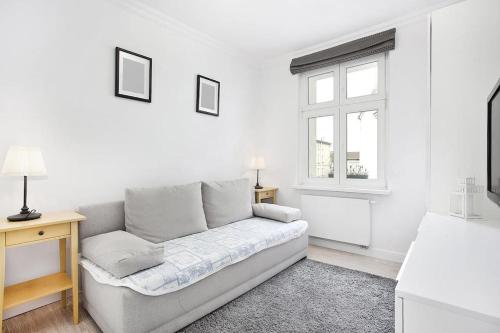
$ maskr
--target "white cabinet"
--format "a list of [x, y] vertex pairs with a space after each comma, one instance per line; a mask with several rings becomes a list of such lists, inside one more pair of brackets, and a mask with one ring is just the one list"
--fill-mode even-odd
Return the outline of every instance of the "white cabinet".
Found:
[[410, 248], [398, 276], [395, 299], [395, 316], [396, 333], [494, 333], [500, 333], [500, 223], [491, 221], [469, 222], [453, 217], [427, 213], [422, 220], [416, 240]]

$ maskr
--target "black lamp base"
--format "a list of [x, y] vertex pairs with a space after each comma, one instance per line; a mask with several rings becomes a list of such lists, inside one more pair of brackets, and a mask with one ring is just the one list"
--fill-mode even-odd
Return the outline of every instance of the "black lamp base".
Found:
[[257, 171], [256, 184], [254, 187], [256, 189], [263, 189], [263, 185], [262, 187], [259, 183], [259, 169], [255, 170]]
[[23, 206], [19, 214], [10, 216], [7, 217], [7, 220], [13, 222], [27, 221], [37, 219], [41, 217], [41, 214], [36, 212], [36, 210], [30, 210], [27, 206], [26, 202], [27, 196], [27, 176], [24, 176], [24, 187]]
[[41, 213], [37, 213], [33, 212], [33, 213], [20, 214], [9, 216], [7, 218], [8, 221], [13, 222], [27, 221], [37, 219], [41, 217]]

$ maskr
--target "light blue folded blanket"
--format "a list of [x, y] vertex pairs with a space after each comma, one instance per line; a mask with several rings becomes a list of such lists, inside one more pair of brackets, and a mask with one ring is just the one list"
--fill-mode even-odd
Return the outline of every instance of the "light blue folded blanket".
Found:
[[87, 259], [82, 258], [80, 263], [92, 276], [97, 282], [114, 286], [122, 286], [130, 288], [144, 295], [156, 296], [176, 291], [186, 287], [228, 266], [243, 260], [254, 254], [271, 247], [279, 245], [301, 236], [306, 232], [308, 225], [306, 221], [300, 220], [289, 223], [284, 223], [256, 217], [240, 221], [203, 232], [164, 242], [164, 250], [165, 262], [158, 266], [119, 279]]

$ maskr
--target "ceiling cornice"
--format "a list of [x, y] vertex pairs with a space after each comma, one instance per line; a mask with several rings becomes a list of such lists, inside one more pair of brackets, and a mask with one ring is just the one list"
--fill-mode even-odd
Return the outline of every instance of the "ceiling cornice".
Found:
[[306, 47], [290, 52], [273, 57], [261, 62], [261, 70], [285, 59], [290, 60], [293, 58], [302, 56], [322, 50], [347, 42], [386, 30], [387, 29], [395, 27], [402, 27], [420, 20], [427, 20], [431, 13], [442, 8], [464, 1], [465, 0], [446, 0], [437, 5], [431, 6], [401, 17], [379, 24], [368, 27], [330, 40]]
[[196, 42], [198, 42], [238, 59], [248, 65], [255, 68], [258, 64], [253, 57], [242, 51], [209, 35], [191, 27], [167, 15], [161, 11], [145, 4], [138, 0], [107, 0], [110, 2], [144, 18], [156, 23], [169, 30], [181, 34], [190, 39]]
[[107, 0], [110, 2], [131, 12], [160, 25], [169, 30], [182, 34], [193, 41], [198, 42], [238, 59], [245, 64], [253, 68], [264, 68], [271, 64], [284, 58], [289, 59], [337, 45], [344, 42], [378, 32], [391, 27], [403, 26], [427, 16], [434, 11], [454, 4], [465, 0], [446, 0], [437, 5], [431, 6], [401, 17], [376, 25], [371, 26], [346, 35], [280, 55], [264, 59], [258, 59], [247, 53], [215, 38], [167, 15], [163, 12], [143, 3], [139, 0]]

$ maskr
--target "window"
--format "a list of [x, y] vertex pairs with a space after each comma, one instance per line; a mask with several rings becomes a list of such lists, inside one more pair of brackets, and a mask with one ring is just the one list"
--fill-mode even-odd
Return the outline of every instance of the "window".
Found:
[[309, 153], [309, 177], [314, 178], [334, 178], [334, 127], [333, 116], [322, 116], [320, 117], [312, 117], [308, 119], [309, 145], [308, 151]]
[[320, 104], [320, 103], [331, 102], [334, 100], [334, 77], [332, 72], [323, 74], [312, 76], [308, 78], [308, 101], [309, 105]]
[[385, 118], [385, 55], [377, 55], [302, 74], [301, 79], [301, 134], [299, 175], [301, 184], [339, 187], [385, 188], [384, 158]]
[[347, 120], [346, 129], [347, 133], [346, 166], [346, 177], [350, 179], [377, 179], [378, 157], [377, 159], [378, 113], [377, 109], [368, 111], [357, 111], [346, 114]]
[[377, 62], [371, 62], [366, 64], [349, 67], [346, 68], [347, 99], [357, 97], [378, 94], [378, 67]]

